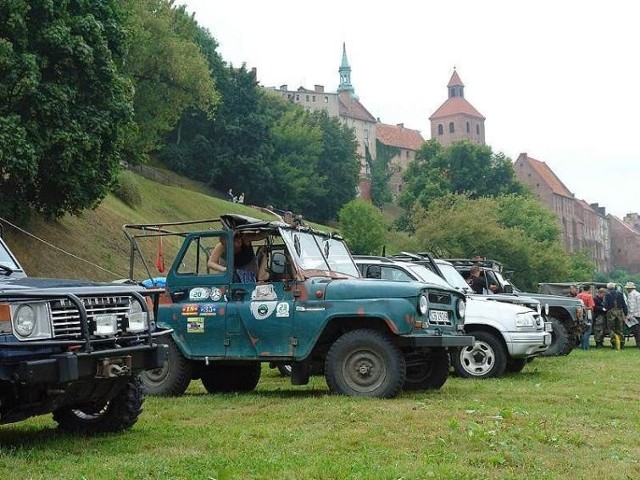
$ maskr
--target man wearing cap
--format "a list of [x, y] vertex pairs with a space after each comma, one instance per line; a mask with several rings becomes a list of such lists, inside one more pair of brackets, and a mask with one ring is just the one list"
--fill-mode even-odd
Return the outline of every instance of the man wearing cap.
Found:
[[635, 283], [631, 282], [626, 282], [625, 287], [628, 293], [627, 297], [629, 313], [626, 322], [629, 329], [635, 338], [636, 346], [640, 349], [640, 292], [637, 291]]
[[611, 347], [617, 350], [621, 349], [624, 345], [623, 324], [628, 315], [628, 309], [623, 294], [616, 289], [615, 283], [611, 282], [607, 284], [608, 291], [605, 296], [604, 301], [604, 306], [606, 312], [607, 325], [610, 333]]

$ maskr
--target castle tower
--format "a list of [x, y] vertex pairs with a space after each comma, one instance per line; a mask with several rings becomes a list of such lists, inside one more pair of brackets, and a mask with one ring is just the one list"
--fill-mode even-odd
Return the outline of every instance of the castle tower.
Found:
[[432, 115], [429, 119], [431, 124], [431, 138], [437, 139], [439, 143], [445, 146], [457, 141], [468, 140], [477, 144], [485, 145], [485, 130], [484, 123], [485, 119], [464, 97], [464, 85], [455, 69], [447, 86], [448, 92], [448, 98]]
[[343, 44], [342, 61], [338, 71], [340, 76], [340, 83], [337, 90], [338, 93], [349, 92], [353, 96], [355, 96], [354, 88], [351, 83], [351, 67], [350, 67], [347, 59], [345, 42]]

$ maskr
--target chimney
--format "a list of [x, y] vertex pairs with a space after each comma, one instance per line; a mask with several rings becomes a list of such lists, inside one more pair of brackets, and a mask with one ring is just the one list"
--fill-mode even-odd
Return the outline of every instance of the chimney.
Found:
[[318, 93], [324, 93], [324, 86], [322, 85], [315, 85], [314, 88], [315, 92]]
[[288, 86], [285, 84], [284, 84], [280, 86], [280, 90], [285, 91], [289, 90], [288, 89]]
[[397, 127], [402, 128], [404, 128], [404, 124], [403, 123], [399, 123], [398, 122]]

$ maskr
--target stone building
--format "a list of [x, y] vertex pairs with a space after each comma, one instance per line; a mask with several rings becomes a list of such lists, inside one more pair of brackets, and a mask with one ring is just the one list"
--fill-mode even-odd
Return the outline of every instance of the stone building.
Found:
[[289, 90], [287, 85], [281, 85], [280, 88], [271, 87], [267, 89], [311, 111], [325, 110], [330, 116], [337, 117], [347, 126], [353, 129], [357, 142], [357, 153], [360, 159], [361, 168], [358, 188], [360, 197], [371, 201], [371, 176], [369, 158], [372, 162], [376, 157], [376, 130], [377, 120], [364, 106], [360, 101], [351, 82], [351, 68], [348, 62], [345, 45], [343, 44], [342, 60], [338, 71], [340, 82], [336, 92], [326, 92], [323, 85], [315, 85], [312, 91], [301, 86], [296, 90]]
[[[609, 226], [611, 234], [611, 257], [614, 268], [619, 268], [627, 271], [631, 273], [640, 273], [640, 234], [638, 230], [634, 229], [633, 223], [630, 224], [612, 215], [608, 215]], [[625, 216], [625, 221], [631, 216], [638, 214], [629, 214]]]
[[464, 97], [464, 85], [455, 69], [447, 86], [448, 92], [448, 98], [429, 118], [431, 126], [431, 139], [437, 139], [441, 145], [446, 146], [457, 141], [468, 140], [476, 144], [485, 145], [485, 117], [478, 112]]
[[404, 124], [392, 125], [378, 123], [376, 127], [377, 153], [379, 161], [385, 155], [387, 162], [387, 167], [390, 174], [389, 186], [394, 202], [402, 190], [403, 182], [402, 177], [409, 163], [415, 159], [416, 153], [424, 142], [423, 138], [419, 131], [404, 127]]

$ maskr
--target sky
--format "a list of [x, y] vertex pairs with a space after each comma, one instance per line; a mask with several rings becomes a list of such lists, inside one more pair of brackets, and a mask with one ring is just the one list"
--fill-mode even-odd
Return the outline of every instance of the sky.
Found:
[[546, 163], [577, 198], [606, 207], [606, 211], [621, 218], [627, 213], [640, 211], [640, 30], [633, 2], [626, 0], [590, 1], [563, 0], [524, 2], [515, 0], [433, 1], [322, 0], [316, 2], [247, 0], [176, 0], [176, 5], [184, 5], [219, 43], [219, 53], [227, 63], [256, 68], [260, 85], [273, 88], [286, 84], [290, 90], [322, 84], [326, 91], [335, 91], [339, 83], [338, 71], [344, 42], [351, 70], [351, 82], [362, 104], [381, 122], [419, 130], [425, 140], [430, 138], [429, 118], [447, 98], [447, 84], [455, 68], [465, 86], [465, 97], [485, 118], [486, 142], [495, 153], [501, 152], [515, 161], [521, 152]]

